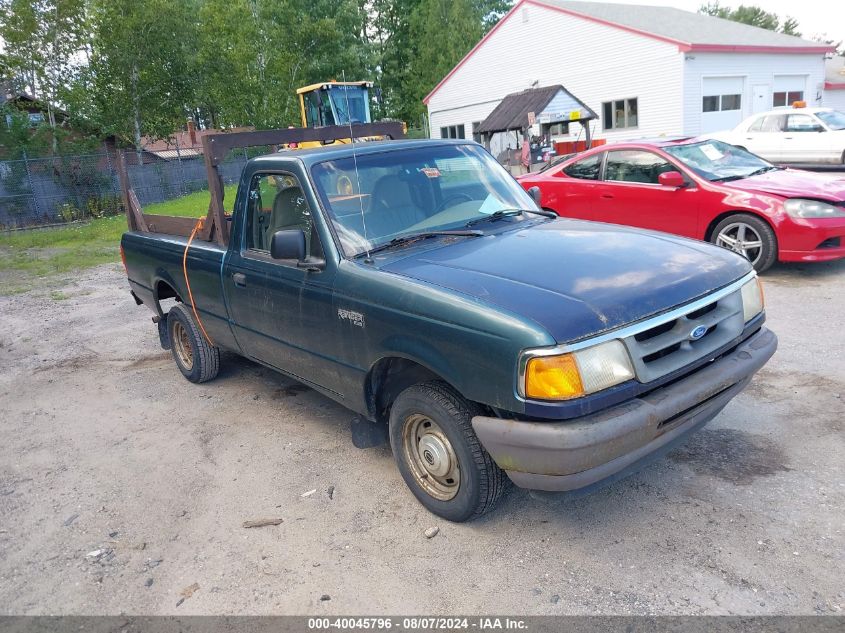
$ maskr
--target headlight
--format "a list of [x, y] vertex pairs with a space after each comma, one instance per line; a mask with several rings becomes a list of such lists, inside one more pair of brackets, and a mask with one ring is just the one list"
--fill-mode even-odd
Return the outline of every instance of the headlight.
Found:
[[798, 218], [828, 218], [845, 217], [845, 210], [824, 202], [806, 199], [789, 199], [784, 202], [784, 209], [790, 216]]
[[523, 394], [526, 398], [546, 400], [564, 400], [578, 397], [608, 388], [634, 378], [634, 372], [627, 352], [622, 342], [617, 339], [608, 342], [570, 353], [529, 357], [525, 365], [522, 389]]
[[741, 291], [741, 295], [743, 306], [744, 320], [746, 323], [763, 311], [764, 305], [764, 300], [762, 288], [758, 278], [754, 277], [742, 286]]

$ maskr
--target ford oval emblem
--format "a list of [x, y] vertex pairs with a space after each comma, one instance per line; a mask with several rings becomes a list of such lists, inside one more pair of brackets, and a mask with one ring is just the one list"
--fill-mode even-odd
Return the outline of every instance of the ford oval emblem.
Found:
[[695, 341], [700, 339], [705, 336], [709, 329], [706, 325], [699, 325], [690, 332], [689, 337], [690, 340]]

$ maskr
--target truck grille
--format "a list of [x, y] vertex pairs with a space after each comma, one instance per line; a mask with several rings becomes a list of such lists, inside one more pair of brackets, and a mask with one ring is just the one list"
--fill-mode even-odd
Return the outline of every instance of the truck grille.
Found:
[[680, 369], [708, 355], [742, 334], [744, 326], [744, 319], [741, 293], [739, 289], [702, 306], [699, 301], [686, 313], [673, 313], [672, 318], [661, 322], [651, 320], [643, 324], [643, 329], [622, 338], [629, 352], [637, 378], [640, 382], [647, 383]]

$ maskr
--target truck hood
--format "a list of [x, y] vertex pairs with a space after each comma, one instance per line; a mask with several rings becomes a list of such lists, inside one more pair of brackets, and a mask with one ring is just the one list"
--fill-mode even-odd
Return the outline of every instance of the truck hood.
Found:
[[574, 341], [654, 315], [690, 301], [737, 280], [751, 270], [749, 263], [739, 256], [722, 248], [665, 234], [600, 223], [561, 219], [475, 238], [465, 238], [430, 249], [411, 248], [380, 266], [383, 270], [451, 289], [532, 319], [543, 327], [560, 343]]
[[786, 198], [808, 198], [823, 199], [833, 201], [845, 201], [845, 176], [788, 169], [768, 172], [755, 176], [725, 183], [725, 187], [746, 191], [780, 196]]

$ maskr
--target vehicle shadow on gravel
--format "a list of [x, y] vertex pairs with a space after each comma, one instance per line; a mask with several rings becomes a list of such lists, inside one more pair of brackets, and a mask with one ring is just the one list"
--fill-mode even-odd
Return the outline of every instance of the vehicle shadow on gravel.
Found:
[[[493, 512], [471, 522], [474, 527], [492, 527], [505, 523], [518, 523], [527, 530], [549, 524], [577, 531], [585, 530], [596, 521], [617, 519], [629, 524], [652, 521], [656, 505], [663, 508], [688, 503], [688, 486], [703, 478], [716, 479], [730, 486], [748, 486], [758, 478], [776, 475], [790, 470], [785, 464], [787, 460], [778, 447], [766, 438], [742, 430], [727, 428], [705, 428], [665, 455], [625, 478], [587, 493], [548, 493], [528, 491], [508, 483], [508, 490]], [[354, 413], [301, 383], [238, 355], [226, 353], [221, 356], [220, 372], [216, 382], [248, 384], [251, 393], [244, 394], [255, 400], [269, 401], [283, 408], [295, 398], [307, 397], [309, 401], [298, 403], [315, 413], [308, 421], [317, 438], [324, 432], [343, 432], [347, 437], [349, 451], [360, 453], [360, 458], [374, 460], [394, 471], [393, 458], [389, 445], [362, 450], [353, 447], [350, 426]], [[395, 483], [402, 485], [400, 474], [395, 470]]]
[[845, 259], [815, 263], [777, 263], [761, 275], [764, 284], [769, 281], [787, 283], [801, 283], [810, 280], [822, 280], [840, 275], [845, 275]]

